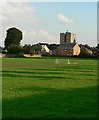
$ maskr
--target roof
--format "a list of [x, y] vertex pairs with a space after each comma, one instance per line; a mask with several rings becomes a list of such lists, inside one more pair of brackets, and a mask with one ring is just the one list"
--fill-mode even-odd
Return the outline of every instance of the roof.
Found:
[[73, 49], [73, 47], [78, 43], [68, 43], [64, 44], [59, 44], [61, 45], [57, 48], [68, 49]]

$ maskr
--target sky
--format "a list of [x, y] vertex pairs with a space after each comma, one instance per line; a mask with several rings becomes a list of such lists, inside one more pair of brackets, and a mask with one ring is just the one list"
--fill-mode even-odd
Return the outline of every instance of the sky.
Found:
[[87, 44], [93, 47], [97, 45], [97, 2], [23, 2], [25, 1], [17, 2], [9, 2], [5, 1], [7, 2], [2, 2], [1, 7], [2, 14], [0, 17], [0, 21], [2, 21], [2, 37], [0, 41], [0, 46], [4, 46], [4, 41], [6, 37], [6, 30], [7, 30], [12, 27], [15, 27], [19, 29], [23, 32], [23, 38], [21, 42], [21, 45], [28, 44], [35, 44], [41, 42], [39, 43], [59, 44], [60, 42], [60, 33], [62, 32], [66, 32], [67, 30], [76, 34], [76, 39], [78, 44]]

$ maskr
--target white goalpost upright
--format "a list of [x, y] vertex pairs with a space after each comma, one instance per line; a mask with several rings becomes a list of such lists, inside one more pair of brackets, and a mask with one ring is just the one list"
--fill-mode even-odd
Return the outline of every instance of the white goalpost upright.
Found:
[[59, 59], [56, 59], [55, 62], [57, 64], [59, 64]]
[[69, 59], [68, 58], [67, 64], [71, 64]]

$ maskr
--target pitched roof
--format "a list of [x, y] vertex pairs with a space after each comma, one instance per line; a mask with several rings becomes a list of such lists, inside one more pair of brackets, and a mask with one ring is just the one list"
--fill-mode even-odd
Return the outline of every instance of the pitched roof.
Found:
[[61, 45], [57, 48], [66, 49], [73, 49], [73, 47], [77, 44], [75, 43], [67, 43], [65, 44], [59, 44]]

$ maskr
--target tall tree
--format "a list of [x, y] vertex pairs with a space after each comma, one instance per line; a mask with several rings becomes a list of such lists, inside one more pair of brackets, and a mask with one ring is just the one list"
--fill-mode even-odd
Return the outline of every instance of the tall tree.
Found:
[[6, 50], [9, 46], [14, 45], [20, 45], [20, 41], [22, 40], [22, 32], [18, 29], [14, 27], [13, 28], [9, 28], [7, 31], [7, 35], [5, 39], [5, 44], [4, 42], [5, 46], [5, 48]]

